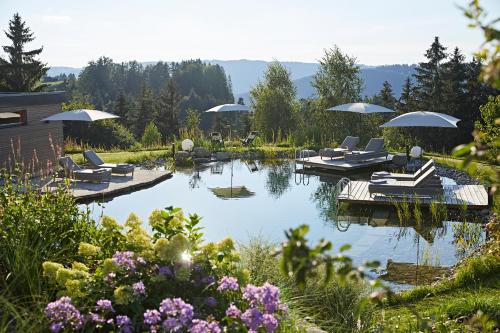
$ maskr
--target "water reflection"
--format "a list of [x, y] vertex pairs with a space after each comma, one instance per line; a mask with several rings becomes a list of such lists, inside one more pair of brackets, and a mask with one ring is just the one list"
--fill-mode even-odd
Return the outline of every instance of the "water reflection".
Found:
[[[90, 207], [92, 216], [97, 219], [103, 214], [114, 216], [119, 221], [124, 221], [130, 212], [135, 212], [145, 223], [152, 210], [169, 206], [182, 207], [186, 214], [196, 213], [203, 217], [201, 223], [206, 241], [218, 241], [229, 235], [242, 244], [262, 234], [270, 242], [281, 243], [284, 238], [284, 230], [304, 224], [310, 225], [309, 241], [315, 242], [322, 238], [332, 241], [335, 252], [342, 244], [351, 244], [352, 248], [348, 252], [356, 265], [360, 265], [366, 260], [379, 260], [385, 270], [391, 263], [406, 263], [409, 272], [413, 266], [451, 266], [483, 241], [484, 233], [479, 225], [466, 222], [446, 221], [432, 222], [432, 218], [424, 213], [421, 224], [410, 219], [407, 223], [401, 224], [394, 209], [341, 205], [337, 207], [335, 196], [335, 185], [342, 176], [333, 177], [320, 174], [307, 175], [307, 181], [294, 182], [291, 177], [295, 177], [293, 161], [284, 161], [273, 163], [236, 160], [211, 164], [188, 169], [178, 169], [172, 178], [153, 187], [118, 197], [99, 205], [94, 203]], [[361, 179], [367, 175], [355, 175]], [[224, 200], [229, 197], [240, 200]]]

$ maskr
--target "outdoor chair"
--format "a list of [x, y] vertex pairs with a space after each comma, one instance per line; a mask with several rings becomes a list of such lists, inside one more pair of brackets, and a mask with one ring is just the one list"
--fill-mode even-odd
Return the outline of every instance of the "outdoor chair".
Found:
[[344, 159], [346, 162], [357, 163], [366, 161], [372, 159], [382, 157], [387, 157], [388, 153], [384, 149], [384, 138], [371, 138], [364, 150], [360, 151], [349, 151], [344, 153]]
[[251, 131], [246, 138], [239, 140], [242, 142], [243, 146], [248, 146], [252, 144], [256, 137], [257, 137], [258, 133], [257, 131]]
[[429, 169], [434, 166], [434, 161], [431, 159], [428, 161], [414, 173], [409, 174], [399, 173], [391, 173], [386, 171], [374, 172], [371, 177], [372, 180], [381, 179], [385, 179], [389, 178], [401, 181], [416, 181], [421, 174], [425, 172]]
[[443, 193], [443, 186], [440, 178], [436, 174], [436, 170], [434, 166], [431, 166], [414, 181], [408, 180], [398, 180], [389, 178], [385, 179], [381, 179], [371, 180], [368, 186], [369, 192], [371, 196], [375, 194], [382, 194], [388, 196], [417, 196], [432, 197]]
[[211, 132], [210, 135], [211, 142], [214, 144], [217, 144], [224, 145], [224, 140], [223, 142], [222, 134], [219, 132]]
[[84, 169], [74, 162], [71, 157], [67, 156], [59, 157], [59, 165], [63, 168], [65, 176], [76, 180], [93, 182], [95, 183], [110, 182], [111, 178], [111, 169], [107, 168], [91, 169]]
[[344, 156], [344, 153], [355, 150], [356, 146], [359, 142], [359, 137], [347, 136], [342, 143], [338, 148], [328, 148], [320, 149], [319, 152], [320, 157], [323, 159], [323, 157], [330, 157], [330, 159], [334, 158], [335, 157], [339, 157]]
[[83, 154], [86, 160], [90, 163], [93, 168], [107, 168], [111, 169], [111, 172], [117, 174], [126, 175], [131, 172], [133, 178], [135, 166], [131, 164], [123, 164], [105, 163], [94, 151], [90, 150], [86, 150]]

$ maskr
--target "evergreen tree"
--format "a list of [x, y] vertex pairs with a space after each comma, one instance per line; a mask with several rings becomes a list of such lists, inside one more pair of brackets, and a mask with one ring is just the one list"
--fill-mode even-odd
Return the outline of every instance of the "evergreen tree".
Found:
[[237, 103], [237, 104], [242, 105], [246, 105], [244, 103], [244, 99], [241, 97], [239, 97]]
[[424, 110], [438, 112], [444, 111], [442, 108], [444, 104], [444, 91], [442, 73], [442, 61], [446, 58], [445, 47], [440, 44], [439, 37], [435, 37], [434, 41], [426, 52], [425, 55], [428, 61], [419, 63], [416, 69], [415, 77], [417, 82], [416, 95], [418, 102], [418, 107]]
[[179, 131], [179, 105], [181, 98], [177, 91], [174, 80], [170, 78], [159, 96], [156, 118], [156, 123], [163, 138], [167, 139], [173, 136], [177, 136]]
[[282, 65], [279, 62], [275, 61], [268, 65], [267, 69], [264, 75], [264, 81], [257, 84], [250, 92], [255, 112], [255, 119], [258, 129], [269, 138], [274, 137], [276, 138], [279, 132], [286, 135], [294, 126], [294, 116], [297, 109], [297, 105], [295, 100], [296, 94], [296, 89], [292, 81], [290, 72]]
[[402, 91], [401, 95], [397, 103], [397, 112], [401, 114], [414, 111], [417, 109], [415, 95], [415, 89], [411, 81], [410, 76], [405, 81]]
[[387, 81], [384, 81], [383, 86], [379, 94], [374, 97], [374, 103], [385, 107], [390, 109], [394, 109], [396, 105], [397, 101], [397, 100], [394, 96], [391, 84]]
[[34, 40], [33, 33], [21, 18], [17, 12], [9, 22], [9, 28], [5, 33], [8, 39], [12, 40], [12, 45], [8, 46], [3, 46], [3, 50], [9, 55], [7, 60], [0, 57], [0, 76], [2, 79], [0, 82], [0, 90], [7, 91], [39, 91], [46, 86], [38, 83], [46, 73], [48, 69], [45, 64], [35, 58], [42, 52], [43, 47], [28, 51], [25, 50], [25, 44]]
[[135, 110], [135, 114], [133, 118], [134, 130], [137, 137], [142, 135], [148, 123], [154, 120], [156, 116], [154, 97], [152, 90], [143, 82], [140, 95], [138, 101], [137, 109]]

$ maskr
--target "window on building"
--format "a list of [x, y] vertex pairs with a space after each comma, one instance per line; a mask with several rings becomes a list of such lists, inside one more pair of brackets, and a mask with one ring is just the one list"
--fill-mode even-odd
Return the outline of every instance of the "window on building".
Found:
[[19, 111], [0, 111], [0, 128], [3, 128], [17, 126], [22, 126], [27, 124], [27, 114], [26, 110], [21, 110]]

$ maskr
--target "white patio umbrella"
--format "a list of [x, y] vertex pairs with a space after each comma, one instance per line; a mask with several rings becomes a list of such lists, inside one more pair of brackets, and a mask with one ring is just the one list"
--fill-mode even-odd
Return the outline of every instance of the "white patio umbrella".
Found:
[[[209, 109], [204, 112], [209, 113], [218, 113], [235, 112], [250, 113], [254, 111], [249, 107], [245, 105], [239, 104], [221, 104], [223, 105], [218, 105]], [[220, 117], [219, 120], [219, 129], [221, 126], [220, 121]], [[231, 132], [230, 135], [231, 137]]]
[[83, 121], [90, 122], [98, 120], [119, 118], [119, 116], [109, 113], [97, 110], [79, 109], [67, 111], [55, 114], [41, 120], [42, 122], [59, 121]]
[[394, 113], [395, 111], [378, 105], [366, 103], [348, 103], [346, 104], [338, 105], [327, 109], [327, 111], [353, 112], [362, 114], [381, 113]]
[[457, 123], [461, 120], [449, 115], [435, 112], [425, 111], [418, 111], [406, 113], [392, 119], [379, 127], [430, 127], [453, 128], [457, 128]]

